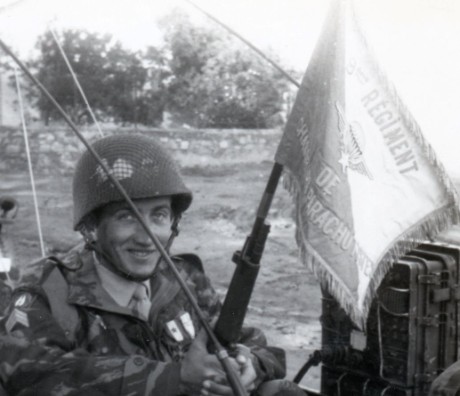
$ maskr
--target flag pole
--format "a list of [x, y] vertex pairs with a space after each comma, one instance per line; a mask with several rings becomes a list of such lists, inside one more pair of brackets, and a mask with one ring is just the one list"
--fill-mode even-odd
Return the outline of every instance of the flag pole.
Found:
[[196, 9], [202, 13], [236, 37], [252, 49], [260, 56], [269, 63], [283, 75], [284, 77], [298, 88], [300, 88], [300, 83], [295, 79], [279, 65], [279, 64], [269, 57], [257, 47], [234, 30], [212, 15], [200, 7], [190, 0], [184, 0]]

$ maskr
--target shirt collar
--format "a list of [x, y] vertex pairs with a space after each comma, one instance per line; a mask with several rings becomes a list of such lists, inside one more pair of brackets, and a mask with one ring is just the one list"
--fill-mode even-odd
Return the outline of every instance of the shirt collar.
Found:
[[144, 284], [147, 290], [147, 294], [150, 296], [150, 284], [148, 280], [141, 282], [137, 282], [126, 279], [111, 271], [101, 264], [97, 257], [93, 252], [96, 270], [101, 282], [102, 286], [115, 301], [119, 305], [123, 307], [127, 307], [132, 299], [135, 290], [140, 283]]

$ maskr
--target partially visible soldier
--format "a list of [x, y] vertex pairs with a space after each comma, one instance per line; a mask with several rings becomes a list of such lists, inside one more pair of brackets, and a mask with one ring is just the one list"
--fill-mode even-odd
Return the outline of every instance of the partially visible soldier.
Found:
[[[217, 358], [208, 352], [206, 335], [194, 310], [168, 266], [163, 263], [156, 247], [101, 167], [89, 152], [85, 152], [77, 163], [73, 181], [74, 229], [81, 232], [86, 245], [61, 259], [50, 257], [36, 264], [37, 271], [29, 282], [16, 289], [3, 324], [7, 337], [1, 339], [0, 379], [9, 395], [198, 395], [231, 395], [232, 391]], [[150, 229], [165, 247], [173, 231], [171, 227], [192, 202], [192, 195], [183, 182], [175, 164], [167, 152], [155, 140], [137, 135], [118, 135], [101, 139], [92, 146], [133, 201]], [[258, 329], [244, 328], [235, 355], [231, 361], [247, 391], [256, 390], [263, 382], [285, 376], [284, 351], [267, 346], [262, 333]], [[217, 318], [221, 305], [197, 256], [186, 254], [173, 257], [176, 267], [194, 295], [210, 324]]]
[[[3, 316], [4, 311], [7, 307], [11, 297], [11, 291], [12, 291], [10, 279], [9, 279], [12, 274], [10, 273], [11, 267], [11, 245], [8, 236], [4, 231], [3, 225], [7, 225], [12, 224], [17, 213], [18, 207], [18, 203], [14, 198], [7, 196], [0, 196], [0, 317]], [[13, 279], [17, 280], [15, 276], [18, 272], [14, 270]]]

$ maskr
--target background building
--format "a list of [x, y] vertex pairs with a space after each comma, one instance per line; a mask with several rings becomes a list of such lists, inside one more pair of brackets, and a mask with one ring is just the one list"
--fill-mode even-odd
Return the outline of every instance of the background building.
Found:
[[17, 126], [20, 122], [20, 118], [18, 110], [17, 99], [17, 95], [15, 91], [11, 86], [9, 82], [10, 80], [8, 73], [0, 72], [0, 126]]

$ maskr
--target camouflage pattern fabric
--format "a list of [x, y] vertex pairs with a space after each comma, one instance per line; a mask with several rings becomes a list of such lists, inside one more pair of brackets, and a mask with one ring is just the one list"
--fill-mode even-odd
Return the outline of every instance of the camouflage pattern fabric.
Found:
[[[9, 395], [176, 395], [179, 391], [180, 362], [201, 326], [186, 297], [169, 269], [162, 266], [151, 279], [152, 307], [148, 321], [136, 316], [132, 309], [118, 306], [101, 286], [95, 269], [93, 252], [85, 249], [58, 263], [50, 259], [39, 262], [39, 272], [30, 278], [30, 282], [15, 291], [12, 301], [2, 322], [3, 334], [0, 338], [0, 380]], [[203, 271], [199, 259], [191, 255], [174, 258], [176, 266], [190, 288], [203, 312], [210, 322], [216, 318], [221, 306], [217, 295]], [[240, 341], [251, 349], [259, 382], [283, 377], [285, 373], [284, 352], [280, 349], [268, 347], [262, 333], [258, 329], [246, 328], [242, 332]]]

